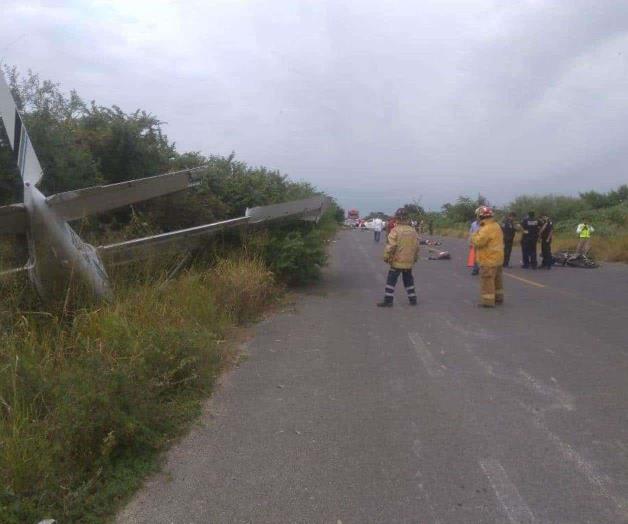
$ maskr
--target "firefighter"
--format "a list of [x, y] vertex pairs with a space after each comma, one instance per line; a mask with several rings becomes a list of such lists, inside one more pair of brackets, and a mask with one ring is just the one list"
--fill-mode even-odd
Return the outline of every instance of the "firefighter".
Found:
[[395, 287], [400, 274], [401, 274], [411, 307], [417, 305], [417, 299], [412, 271], [413, 265], [418, 261], [419, 245], [419, 237], [416, 231], [409, 223], [409, 217], [404, 209], [400, 207], [395, 214], [396, 223], [394, 228], [389, 232], [384, 253], [384, 261], [390, 265], [386, 284], [384, 300], [376, 305], [380, 307], [392, 307]]
[[503, 267], [510, 267], [510, 258], [515, 235], [517, 230], [517, 227], [514, 222], [515, 218], [515, 214], [511, 211], [506, 217], [502, 223], [501, 226], [504, 242], [504, 258]]
[[386, 228], [387, 235], [389, 235], [396, 225], [396, 220], [394, 216], [387, 221]]
[[541, 268], [549, 270], [552, 268], [553, 260], [551, 245], [553, 234], [553, 223], [547, 214], [544, 214], [541, 218], [541, 226], [539, 232], [541, 243], [541, 253], [542, 259]]
[[486, 206], [481, 206], [475, 211], [481, 226], [472, 238], [480, 268], [480, 286], [481, 300], [478, 305], [482, 307], [493, 307], [497, 304], [502, 304], [504, 299], [502, 276], [503, 272], [504, 250], [503, 234], [500, 225], [494, 220], [492, 209]]
[[538, 219], [536, 219], [534, 211], [530, 211], [525, 219], [521, 221], [522, 235], [522, 239], [521, 241], [523, 260], [522, 268], [527, 269], [537, 269], [537, 245], [540, 225]]

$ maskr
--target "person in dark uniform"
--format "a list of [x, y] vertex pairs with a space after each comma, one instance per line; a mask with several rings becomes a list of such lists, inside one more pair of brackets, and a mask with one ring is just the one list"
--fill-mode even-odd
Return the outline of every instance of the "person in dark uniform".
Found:
[[515, 217], [514, 213], [510, 212], [506, 217], [502, 223], [501, 226], [503, 234], [504, 246], [504, 258], [503, 267], [509, 267], [510, 258], [515, 235], [516, 233], [517, 227], [514, 222]]
[[541, 218], [541, 226], [539, 232], [541, 243], [541, 250], [542, 260], [541, 267], [548, 270], [552, 268], [552, 254], [551, 245], [553, 233], [553, 223], [545, 213]]
[[537, 245], [539, 234], [540, 224], [538, 219], [536, 219], [534, 211], [530, 211], [527, 217], [523, 219], [521, 223], [522, 233], [522, 242], [521, 240], [523, 260], [522, 268], [527, 269], [537, 269]]

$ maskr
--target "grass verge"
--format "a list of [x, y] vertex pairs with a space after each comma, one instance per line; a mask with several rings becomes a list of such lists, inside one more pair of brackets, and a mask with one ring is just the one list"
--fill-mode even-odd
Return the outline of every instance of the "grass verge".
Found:
[[[591, 256], [599, 261], [628, 263], [628, 232], [610, 237], [604, 236], [593, 236], [592, 241]], [[570, 235], [556, 235], [553, 240], [552, 247], [554, 252], [567, 250], [574, 251], [578, 243], [578, 239]]]
[[256, 318], [280, 291], [266, 265], [255, 257], [242, 260], [221, 260], [210, 270], [192, 270], [166, 285], [138, 284], [118, 291], [116, 302], [96, 309], [80, 311], [69, 317], [53, 314], [26, 312], [5, 304], [0, 328], [0, 520], [4, 523], [25, 523], [53, 517], [60, 522], [102, 522], [141, 482], [142, 477], [154, 467], [155, 456], [199, 414], [200, 401], [209, 394], [217, 376], [229, 360], [229, 348], [223, 341], [235, 324]]

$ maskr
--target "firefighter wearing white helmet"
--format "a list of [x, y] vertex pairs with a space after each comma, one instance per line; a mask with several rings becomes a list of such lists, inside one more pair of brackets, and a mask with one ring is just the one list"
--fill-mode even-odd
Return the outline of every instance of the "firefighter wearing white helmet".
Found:
[[504, 257], [504, 245], [502, 229], [493, 217], [493, 212], [491, 208], [486, 206], [480, 206], [476, 211], [476, 215], [480, 222], [480, 228], [472, 237], [472, 242], [476, 250], [476, 255], [480, 268], [481, 301], [479, 305], [483, 307], [493, 307], [497, 304], [503, 303], [504, 298], [502, 273]]

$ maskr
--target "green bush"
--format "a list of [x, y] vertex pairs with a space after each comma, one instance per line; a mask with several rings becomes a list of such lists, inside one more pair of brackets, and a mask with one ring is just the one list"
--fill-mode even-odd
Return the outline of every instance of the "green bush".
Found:
[[246, 259], [221, 263], [214, 271], [191, 272], [165, 286], [148, 285], [133, 288], [113, 304], [94, 310], [83, 310], [72, 319], [16, 312], [0, 326], [0, 518], [3, 523], [37, 522], [44, 518], [54, 518], [61, 522], [103, 522], [114, 507], [139, 485], [143, 474], [151, 468], [157, 453], [199, 413], [200, 400], [207, 394], [230, 352], [220, 341], [235, 321], [254, 318], [276, 294], [275, 284], [266, 267], [257, 260]]
[[326, 262], [327, 257], [324, 242], [320, 231], [314, 228], [308, 230], [304, 228], [300, 230], [284, 231], [275, 232], [265, 250], [265, 261], [280, 280], [293, 285], [305, 284], [314, 281], [319, 277], [321, 269]]
[[525, 195], [517, 198], [505, 207], [506, 211], [515, 213], [518, 218], [521, 219], [526, 216], [529, 211], [534, 211], [539, 216], [546, 213], [556, 222], [573, 219], [578, 219], [587, 208], [586, 202], [578, 198], [559, 195], [546, 195], [542, 196], [534, 195]]
[[[3, 301], [0, 311], [0, 515], [3, 523], [35, 522], [48, 516], [63, 522], [99, 522], [105, 520], [115, 505], [139, 484], [142, 474], [152, 467], [154, 455], [198, 413], [200, 400], [206, 396], [229, 353], [220, 342], [228, 327], [254, 318], [277, 293], [275, 277], [293, 285], [309, 282], [317, 277], [326, 260], [325, 243], [337, 226], [330, 212], [320, 224], [294, 224], [248, 233], [230, 232], [220, 236], [197, 257], [197, 268], [165, 286], [156, 276], [163, 274], [169, 257], [162, 255], [154, 267], [147, 263], [117, 270], [115, 303], [74, 313], [36, 313], [36, 303], [18, 282], [2, 285]], [[250, 167], [233, 159], [178, 152], [161, 131], [161, 121], [142, 110], [127, 114], [116, 107], [86, 106], [75, 92], [65, 97], [56, 85], [30, 74], [23, 82], [13, 69], [8, 76], [45, 170], [44, 190], [58, 191], [152, 175], [170, 170], [208, 164], [197, 191], [184, 195], [175, 195], [84, 221], [80, 230], [93, 244], [122, 237], [140, 236], [244, 214], [245, 208], [308, 197], [317, 193], [310, 184], [293, 182], [276, 171]], [[0, 140], [0, 199], [16, 200], [16, 171], [6, 143]], [[241, 255], [236, 260], [220, 261], [217, 253], [231, 252], [235, 247]]]

